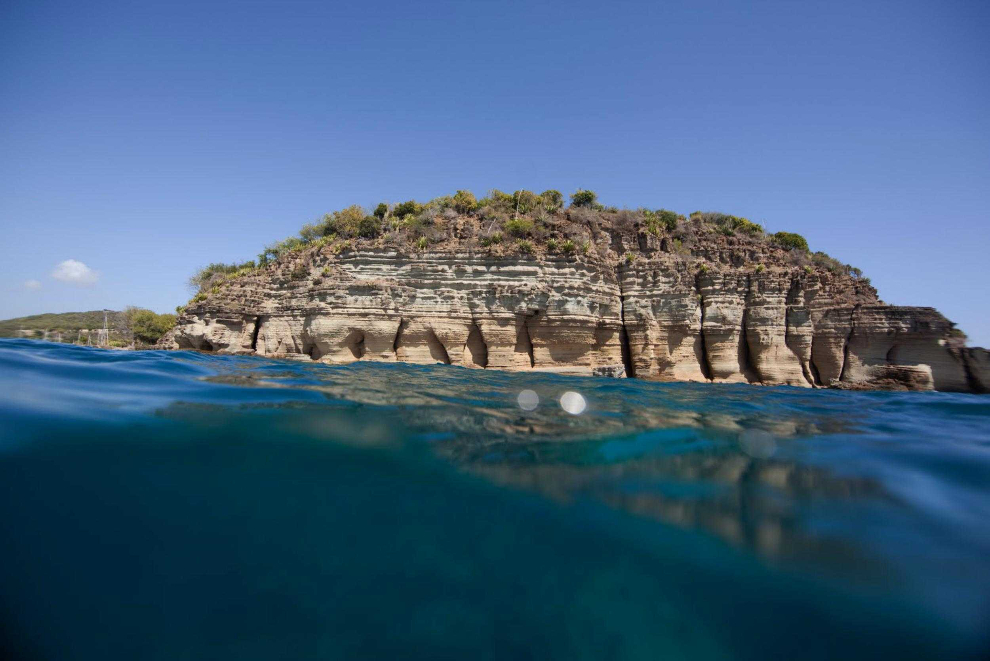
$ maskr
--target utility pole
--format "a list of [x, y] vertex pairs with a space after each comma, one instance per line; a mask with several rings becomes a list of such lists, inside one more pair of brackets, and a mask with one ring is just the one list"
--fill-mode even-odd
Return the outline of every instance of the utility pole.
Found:
[[104, 308], [104, 325], [101, 334], [102, 346], [107, 347], [109, 343], [108, 316], [108, 310]]

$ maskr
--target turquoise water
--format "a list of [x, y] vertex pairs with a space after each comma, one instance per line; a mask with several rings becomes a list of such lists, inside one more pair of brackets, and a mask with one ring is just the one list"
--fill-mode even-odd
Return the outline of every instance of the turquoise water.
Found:
[[[19, 340], [0, 340], [0, 636], [6, 658], [79, 659], [509, 658], [514, 659], [979, 658], [990, 649], [990, 397], [941, 393], [864, 393], [614, 380], [372, 363], [341, 367], [181, 352], [119, 352]], [[564, 392], [579, 393], [587, 409], [573, 416], [558, 403]]]

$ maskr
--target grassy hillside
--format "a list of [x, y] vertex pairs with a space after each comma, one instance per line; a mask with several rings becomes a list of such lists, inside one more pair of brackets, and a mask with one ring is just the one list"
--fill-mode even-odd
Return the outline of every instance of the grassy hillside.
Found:
[[[104, 315], [103, 310], [96, 311], [57, 313], [48, 313], [17, 318], [0, 321], [0, 337], [11, 337], [16, 335], [18, 330], [55, 331], [67, 332], [82, 329], [98, 329], [103, 327], [104, 321]], [[120, 318], [123, 313], [116, 311], [111, 311], [108, 316], [108, 324], [111, 329], [121, 327]]]
[[[49, 313], [0, 321], [0, 337], [25, 337], [24, 331], [30, 331], [29, 337], [42, 338], [47, 329], [49, 340], [68, 342], [88, 343], [98, 334], [80, 331], [93, 331], [102, 328], [104, 323], [104, 311], [89, 311], [87, 312]], [[175, 324], [175, 314], [158, 314], [142, 308], [130, 307], [123, 311], [112, 311], [108, 313], [109, 341], [110, 346], [151, 346]]]

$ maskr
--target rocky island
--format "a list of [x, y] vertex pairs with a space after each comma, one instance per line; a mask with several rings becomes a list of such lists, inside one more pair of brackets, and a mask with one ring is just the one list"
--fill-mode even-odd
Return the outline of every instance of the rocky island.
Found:
[[812, 253], [801, 236], [785, 232], [768, 235], [760, 224], [724, 213], [696, 212], [686, 217], [664, 209], [625, 210], [601, 206], [591, 191], [578, 190], [567, 207], [559, 191], [503, 193], [495, 190], [479, 201], [468, 191], [422, 203], [380, 204], [371, 214], [356, 206], [326, 215], [294, 236], [266, 248], [257, 261], [208, 267], [195, 276], [200, 291], [180, 312], [175, 328], [160, 340], [159, 347], [309, 360], [337, 364], [359, 361], [394, 361], [511, 370], [534, 370], [667, 381], [700, 381], [862, 389], [894, 389], [987, 392], [990, 388], [990, 352], [965, 346], [965, 337], [934, 308], [885, 305], [860, 271], [819, 252]]

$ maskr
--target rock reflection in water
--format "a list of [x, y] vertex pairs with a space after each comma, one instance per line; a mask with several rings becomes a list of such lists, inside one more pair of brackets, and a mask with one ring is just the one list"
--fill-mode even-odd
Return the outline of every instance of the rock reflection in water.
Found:
[[[343, 406], [371, 405], [394, 410], [404, 425], [430, 444], [436, 454], [468, 472], [503, 485], [532, 490], [563, 502], [589, 501], [684, 528], [707, 531], [732, 544], [749, 548], [769, 558], [796, 560], [868, 571], [869, 564], [853, 546], [811, 529], [802, 514], [807, 510], [853, 501], [894, 502], [877, 481], [868, 478], [842, 475], [787, 458], [797, 452], [793, 445], [821, 435], [856, 433], [860, 421], [853, 415], [834, 416], [826, 398], [792, 394], [787, 406], [768, 407], [754, 403], [754, 397], [770, 391], [748, 387], [663, 386], [619, 381], [602, 388], [603, 381], [551, 376], [531, 377], [446, 368], [405, 368], [399, 381], [387, 366], [306, 370], [304, 374], [275, 365], [211, 377], [214, 381], [247, 385], [312, 389]], [[587, 408], [574, 415], [560, 402], [565, 393], [568, 407], [578, 400]], [[587, 398], [579, 393], [582, 384], [594, 391]]]

